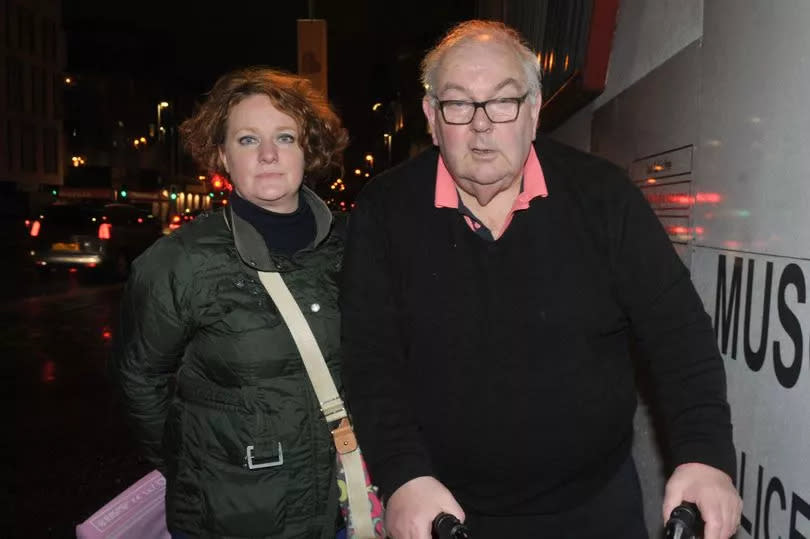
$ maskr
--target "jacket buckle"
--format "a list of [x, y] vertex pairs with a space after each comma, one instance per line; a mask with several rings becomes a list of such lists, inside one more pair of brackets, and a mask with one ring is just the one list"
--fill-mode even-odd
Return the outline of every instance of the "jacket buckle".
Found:
[[282, 446], [281, 442], [278, 442], [278, 455], [277, 459], [263, 462], [258, 462], [254, 463], [254, 445], [250, 445], [246, 447], [246, 459], [247, 467], [252, 470], [279, 466], [282, 465], [284, 461], [283, 456]]

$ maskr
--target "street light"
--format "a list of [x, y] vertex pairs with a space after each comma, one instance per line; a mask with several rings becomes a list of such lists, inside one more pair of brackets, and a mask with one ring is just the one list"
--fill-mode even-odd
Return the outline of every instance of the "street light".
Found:
[[368, 163], [370, 171], [371, 170], [373, 170], [374, 166], [374, 158], [372, 154], [365, 154], [365, 159]]
[[165, 101], [157, 103], [157, 136], [160, 141], [161, 137], [162, 129], [161, 122], [161, 109], [169, 107], [169, 103]]
[[388, 165], [390, 168], [391, 164], [391, 156], [392, 138], [390, 134], [388, 133], [384, 133], [383, 135], [385, 147], [386, 147], [388, 156]]

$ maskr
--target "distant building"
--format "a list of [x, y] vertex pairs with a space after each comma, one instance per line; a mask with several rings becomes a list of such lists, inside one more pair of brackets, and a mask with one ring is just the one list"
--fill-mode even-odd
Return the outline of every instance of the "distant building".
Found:
[[2, 201], [0, 213], [19, 212], [18, 206], [25, 206], [38, 200], [41, 185], [62, 185], [67, 160], [64, 151], [62, 89], [67, 82], [63, 73], [65, 62], [65, 41], [61, 23], [61, 0], [0, 0], [0, 197]]
[[[154, 190], [169, 184], [175, 173], [176, 139], [174, 120], [174, 107], [163, 101], [160, 85], [156, 82], [136, 79], [123, 72], [100, 72], [78, 71], [72, 74], [75, 82], [65, 91], [65, 115], [66, 147], [71, 158], [75, 156], [81, 160], [76, 165], [71, 161], [65, 175], [65, 185], [77, 187], [104, 187]], [[158, 107], [160, 108], [161, 125], [157, 127]]]

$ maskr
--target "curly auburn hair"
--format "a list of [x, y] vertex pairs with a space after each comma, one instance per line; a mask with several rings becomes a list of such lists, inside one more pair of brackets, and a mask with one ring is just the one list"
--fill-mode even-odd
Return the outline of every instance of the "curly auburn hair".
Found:
[[228, 118], [233, 107], [249, 96], [260, 94], [268, 96], [274, 107], [296, 120], [300, 131], [299, 141], [304, 153], [304, 173], [308, 180], [325, 177], [334, 169], [342, 172], [342, 153], [348, 143], [348, 136], [339, 118], [323, 95], [314, 89], [308, 79], [292, 74], [266, 67], [250, 67], [236, 70], [226, 74], [218, 79], [204, 101], [192, 117], [184, 121], [179, 128], [186, 149], [197, 163], [209, 171], [229, 177], [219, 157], [219, 149], [225, 140]]

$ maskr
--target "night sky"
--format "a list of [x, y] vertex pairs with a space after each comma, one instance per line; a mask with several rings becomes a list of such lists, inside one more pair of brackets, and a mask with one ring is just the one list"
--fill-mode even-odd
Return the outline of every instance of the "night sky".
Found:
[[[67, 72], [126, 73], [134, 79], [150, 81], [169, 95], [195, 100], [210, 87], [218, 76], [233, 68], [258, 64], [296, 71], [296, 18], [307, 18], [310, 3], [305, 0], [278, 1], [206, 2], [141, 0], [133, 3], [122, 3], [105, 0], [63, 0], [63, 18], [67, 39]], [[367, 144], [369, 111], [372, 104], [399, 95], [410, 102], [420, 98], [416, 67], [423, 54], [451, 24], [475, 15], [474, 0], [413, 0], [406, 2], [371, 2], [363, 0], [314, 0], [312, 4], [314, 17], [327, 19], [329, 50], [329, 96], [343, 118], [353, 142], [349, 155], [364, 152]]]

